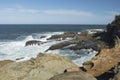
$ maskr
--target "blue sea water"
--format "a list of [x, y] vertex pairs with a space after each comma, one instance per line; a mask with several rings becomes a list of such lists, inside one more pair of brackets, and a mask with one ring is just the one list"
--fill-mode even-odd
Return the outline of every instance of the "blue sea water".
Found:
[[[51, 25], [53, 24], [47, 25], [26, 25], [20, 24], [22, 25], [13, 24], [15, 25], [9, 24], [11, 25], [0, 25], [0, 60], [8, 60], [8, 59], [16, 61], [20, 61], [29, 60], [31, 58], [35, 58], [40, 52], [43, 53], [51, 46], [57, 43], [58, 43], [69, 40], [70, 39], [60, 40], [62, 41], [56, 40], [52, 40], [50, 41], [46, 39], [50, 37], [53, 35], [61, 34], [65, 32], [72, 31], [77, 32], [88, 31], [93, 31], [98, 30], [105, 29], [106, 25]], [[89, 60], [97, 54], [97, 51], [95, 51], [91, 52], [92, 50], [93, 49], [85, 49], [76, 51], [70, 50], [64, 50], [58, 49], [56, 50], [52, 50], [47, 52], [47, 53], [54, 54], [60, 54], [62, 56], [66, 56], [68, 57], [74, 62], [78, 65], [81, 66], [83, 62]], [[25, 47], [25, 43], [30, 40], [38, 40], [46, 43], [39, 45], [34, 45]], [[40, 38], [43, 36], [45, 36], [44, 38]], [[87, 53], [90, 52], [92, 53], [88, 53], [90, 54]], [[19, 59], [21, 60], [18, 60]]]
[[0, 25], [0, 40], [9, 40], [7, 39], [11, 40], [14, 39], [14, 40], [19, 36], [24, 35], [22, 36], [27, 35], [35, 33], [39, 33], [50, 32], [58, 32], [73, 31], [78, 32], [83, 31], [87, 29], [104, 29], [106, 25], [57, 25], [53, 24], [55, 25], [49, 24], [51, 25], [46, 24], [48, 25], [41, 25], [43, 24], [39, 25], [35, 24], [37, 25], [32, 24], [34, 25], [30, 24], [32, 25], [28, 24], [29, 25], [25, 24], [27, 25], [19, 24], [20, 25], [14, 24], [15, 25], [10, 24], [12, 25]]

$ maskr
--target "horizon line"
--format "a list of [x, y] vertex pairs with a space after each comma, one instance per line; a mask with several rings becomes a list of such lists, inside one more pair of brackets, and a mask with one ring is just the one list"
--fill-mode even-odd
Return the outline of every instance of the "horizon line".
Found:
[[106, 24], [50, 24], [52, 23], [48, 24], [34, 24], [28, 23], [30, 24], [26, 23], [25, 24], [21, 23], [18, 24], [16, 22], [15, 24], [10, 23], [8, 24], [0, 24], [1, 25], [108, 25]]

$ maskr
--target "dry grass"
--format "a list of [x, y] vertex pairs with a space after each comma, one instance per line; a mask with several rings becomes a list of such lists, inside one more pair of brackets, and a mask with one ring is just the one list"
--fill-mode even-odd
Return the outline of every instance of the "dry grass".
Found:
[[117, 35], [116, 37], [115, 42], [115, 48], [120, 48], [120, 39]]

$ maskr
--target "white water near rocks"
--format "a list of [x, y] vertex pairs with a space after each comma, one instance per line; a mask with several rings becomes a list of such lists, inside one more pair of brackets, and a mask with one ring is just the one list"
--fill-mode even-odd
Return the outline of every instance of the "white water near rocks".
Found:
[[[51, 37], [51, 35], [61, 34], [64, 32], [53, 32], [49, 33], [39, 33], [39, 34], [37, 33], [26, 36], [20, 36], [19, 39], [18, 37], [16, 41], [4, 41], [0, 42], [0, 60], [9, 60], [7, 59], [13, 60], [18, 62], [20, 61], [29, 60], [31, 58], [35, 58], [40, 52], [43, 53], [51, 46], [54, 44], [62, 42], [68, 40], [69, 38], [65, 40], [59, 41], [61, 40], [47, 40], [47, 38]], [[60, 50], [55, 50], [49, 51], [46, 53], [56, 54], [60, 54], [62, 56], [66, 56], [70, 58], [74, 62], [78, 65], [81, 66], [83, 62], [84, 62], [91, 59], [93, 57], [97, 54], [97, 51], [92, 51], [92, 49], [87, 49], [87, 50], [85, 49], [77, 51], [69, 50], [62, 50], [58, 49]], [[30, 41], [28, 40], [38, 40], [44, 42], [45, 42], [45, 43], [38, 45], [34, 45], [25, 47], [25, 45], [26, 41]], [[44, 36], [43, 38], [39, 38], [43, 36]], [[25, 39], [22, 39], [23, 38]]]
[[56, 54], [60, 54], [62, 56], [66, 56], [70, 58], [73, 62], [80, 66], [82, 66], [82, 65], [84, 62], [89, 60], [93, 57], [99, 52], [97, 51], [95, 51], [91, 49], [84, 49], [75, 51], [71, 50], [61, 50], [57, 49], [59, 50], [54, 50], [47, 52], [49, 53]]
[[[52, 34], [47, 33], [43, 34], [47, 37], [41, 39], [39, 38], [37, 38], [38, 35], [39, 37], [42, 35], [37, 34], [36, 39], [35, 37], [34, 39], [32, 35], [26, 36], [26, 38], [25, 39], [21, 41], [17, 41], [5, 42], [0, 42], [0, 53], [1, 57], [0, 55], [0, 60], [10, 59], [11, 60], [15, 60], [19, 58], [24, 58], [21, 60], [27, 60], [31, 58], [32, 57], [36, 57], [38, 53], [42, 52], [42, 53], [46, 51], [44, 50], [46, 50], [51, 46], [54, 44], [59, 43], [57, 42], [61, 42], [62, 41], [57, 41], [55, 40], [46, 42], [47, 40], [47, 38], [51, 37], [51, 35], [60, 34], [63, 32], [59, 33], [61, 32], [58, 32], [54, 33], [50, 33]], [[25, 47], [25, 45], [26, 41], [30, 41], [28, 40], [38, 40], [46, 43], [39, 45], [41, 46], [36, 45], [28, 46]]]

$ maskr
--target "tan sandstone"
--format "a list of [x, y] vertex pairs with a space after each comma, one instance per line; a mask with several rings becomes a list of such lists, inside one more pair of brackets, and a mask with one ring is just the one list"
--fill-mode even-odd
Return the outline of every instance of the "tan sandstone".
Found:
[[47, 54], [43, 55], [44, 54], [38, 54], [40, 55], [36, 58], [31, 59], [31, 60], [20, 62], [14, 62], [4, 65], [4, 67], [1, 67], [0, 70], [0, 80], [47, 80], [55, 75], [59, 74], [64, 72], [65, 69], [72, 67], [76, 67], [77, 66], [68, 59], [69, 58], [62, 57], [58, 55], [54, 54], [55, 55], [51, 54]]

